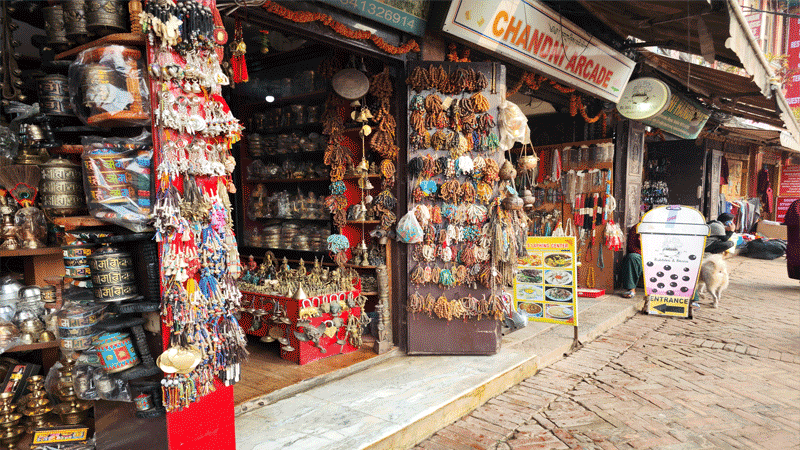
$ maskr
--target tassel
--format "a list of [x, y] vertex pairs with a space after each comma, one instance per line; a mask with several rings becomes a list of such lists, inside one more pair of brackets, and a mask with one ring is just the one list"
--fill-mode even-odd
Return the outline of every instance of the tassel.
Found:
[[230, 44], [231, 54], [231, 63], [234, 83], [240, 83], [249, 81], [249, 77], [246, 62], [246, 45], [243, 40], [241, 20], [236, 19], [234, 39]]

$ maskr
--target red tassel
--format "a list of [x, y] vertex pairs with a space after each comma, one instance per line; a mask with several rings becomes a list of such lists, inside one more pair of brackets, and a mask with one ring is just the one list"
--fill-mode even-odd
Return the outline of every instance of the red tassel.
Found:
[[245, 56], [246, 55], [241, 55], [237, 56], [231, 56], [231, 62], [233, 73], [233, 81], [236, 83], [240, 83], [247, 82], [249, 78]]

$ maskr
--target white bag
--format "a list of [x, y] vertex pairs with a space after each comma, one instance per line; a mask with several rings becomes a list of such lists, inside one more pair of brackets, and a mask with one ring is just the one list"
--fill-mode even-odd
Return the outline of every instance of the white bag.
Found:
[[396, 230], [398, 241], [409, 244], [414, 244], [422, 242], [423, 238], [423, 230], [418, 221], [415, 215], [416, 208], [416, 206], [408, 211], [398, 222]]

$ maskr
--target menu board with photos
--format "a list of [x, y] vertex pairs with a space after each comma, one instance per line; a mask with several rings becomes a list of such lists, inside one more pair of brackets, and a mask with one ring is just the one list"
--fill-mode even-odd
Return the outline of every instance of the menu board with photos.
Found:
[[514, 304], [517, 311], [529, 321], [556, 323], [577, 326], [577, 299], [576, 242], [574, 237], [558, 237], [528, 236], [526, 244], [528, 256], [519, 260], [518, 271], [514, 281]]

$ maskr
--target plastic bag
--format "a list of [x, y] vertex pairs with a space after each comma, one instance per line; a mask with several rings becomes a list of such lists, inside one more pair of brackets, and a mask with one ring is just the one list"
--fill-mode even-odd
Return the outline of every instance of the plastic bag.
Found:
[[73, 109], [81, 120], [88, 125], [105, 127], [120, 126], [145, 126], [150, 124], [150, 106], [148, 86], [143, 72], [144, 64], [143, 55], [140, 49], [118, 45], [111, 45], [91, 48], [81, 52], [69, 68], [69, 83], [70, 99]]
[[422, 242], [423, 238], [423, 231], [415, 215], [416, 207], [408, 211], [399, 221], [396, 229], [398, 240], [401, 242], [409, 244], [414, 244]]
[[622, 249], [623, 234], [621, 229], [617, 223], [610, 221], [606, 224], [605, 233], [605, 244], [608, 249], [614, 251], [618, 251]]
[[99, 219], [120, 225], [135, 232], [147, 231], [152, 202], [152, 183], [151, 170], [152, 148], [150, 133], [144, 133], [134, 138], [103, 138], [94, 136], [84, 137], [82, 141], [84, 148], [82, 157], [84, 172], [84, 189], [90, 214]]
[[499, 105], [498, 124], [499, 128], [500, 148], [501, 151], [506, 151], [512, 148], [516, 141], [524, 145], [531, 144], [530, 135], [530, 130], [527, 119], [518, 106], [510, 101], [505, 100]]

